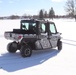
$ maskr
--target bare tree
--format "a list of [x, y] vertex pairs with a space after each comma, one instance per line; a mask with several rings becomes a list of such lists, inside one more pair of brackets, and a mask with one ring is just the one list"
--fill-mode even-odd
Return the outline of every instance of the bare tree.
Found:
[[75, 9], [74, 14], [75, 20], [76, 22], [76, 0], [75, 1]]
[[66, 5], [65, 7], [66, 11], [70, 17], [74, 17], [76, 5], [76, 0], [67, 0]]

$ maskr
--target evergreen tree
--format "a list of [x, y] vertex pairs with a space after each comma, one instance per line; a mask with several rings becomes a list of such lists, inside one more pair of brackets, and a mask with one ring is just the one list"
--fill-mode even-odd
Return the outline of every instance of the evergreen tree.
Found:
[[39, 13], [39, 19], [43, 19], [44, 15], [42, 8]]
[[44, 16], [46, 18], [47, 18], [47, 14], [48, 16], [47, 11], [45, 11]]
[[51, 9], [49, 11], [49, 18], [53, 19], [55, 15], [55, 13], [53, 9], [53, 7], [51, 7]]

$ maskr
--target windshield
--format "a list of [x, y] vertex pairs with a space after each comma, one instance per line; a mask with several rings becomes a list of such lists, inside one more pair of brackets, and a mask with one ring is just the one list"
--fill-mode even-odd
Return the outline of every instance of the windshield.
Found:
[[21, 29], [24, 30], [34, 30], [32, 29], [36, 28], [36, 22], [31, 22], [33, 21], [29, 22], [31, 21], [24, 21], [26, 22], [22, 22], [21, 25]]

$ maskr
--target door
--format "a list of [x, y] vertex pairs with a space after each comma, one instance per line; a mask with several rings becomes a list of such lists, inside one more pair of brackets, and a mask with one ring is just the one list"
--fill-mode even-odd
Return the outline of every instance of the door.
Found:
[[50, 41], [49, 43], [48, 37], [48, 33], [46, 31], [46, 23], [41, 23], [40, 27], [42, 28], [40, 28], [41, 30], [40, 34], [41, 32], [40, 37], [40, 42], [42, 49], [44, 49], [51, 48]]
[[50, 27], [49, 25], [51, 34], [50, 37], [50, 42], [52, 46], [52, 48], [57, 47], [58, 35], [56, 28], [54, 23], [50, 23]]

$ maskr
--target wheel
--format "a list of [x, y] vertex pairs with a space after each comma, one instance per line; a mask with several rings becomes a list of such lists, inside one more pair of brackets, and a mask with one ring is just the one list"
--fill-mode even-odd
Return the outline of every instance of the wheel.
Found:
[[58, 45], [56, 46], [58, 46], [58, 50], [61, 50], [62, 48], [62, 41], [58, 41]]
[[17, 43], [16, 42], [11, 42], [13, 43], [9, 43], [7, 46], [7, 48], [8, 52], [13, 53], [15, 53], [17, 50]]
[[30, 57], [32, 54], [32, 49], [28, 46], [24, 46], [26, 45], [22, 46], [20, 50], [22, 58], [23, 57]]

